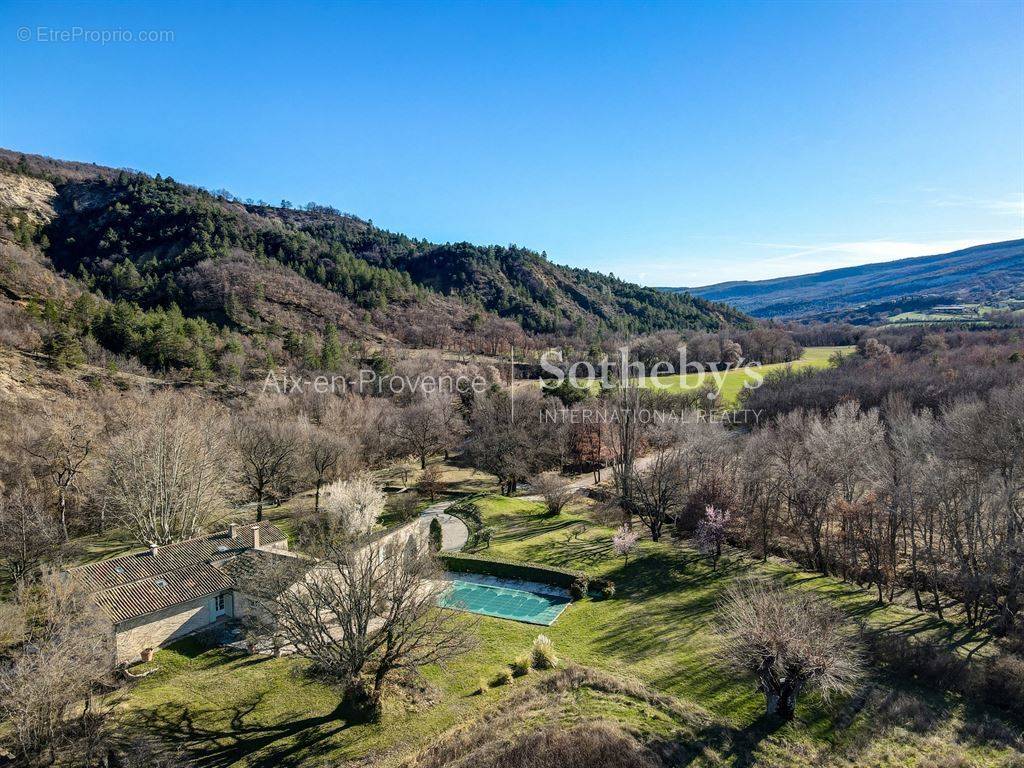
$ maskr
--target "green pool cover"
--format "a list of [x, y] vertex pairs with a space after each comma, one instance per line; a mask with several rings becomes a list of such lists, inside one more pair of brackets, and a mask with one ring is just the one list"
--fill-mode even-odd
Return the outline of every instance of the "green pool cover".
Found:
[[530, 624], [549, 625], [554, 622], [571, 600], [566, 597], [555, 597], [521, 590], [485, 585], [458, 580], [454, 580], [451, 585], [440, 597], [439, 604], [444, 607], [467, 611], [483, 615], [514, 620]]

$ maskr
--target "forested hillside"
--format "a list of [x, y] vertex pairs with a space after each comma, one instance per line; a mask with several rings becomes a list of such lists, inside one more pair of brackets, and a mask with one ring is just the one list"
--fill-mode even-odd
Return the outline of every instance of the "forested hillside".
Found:
[[[279, 346], [316, 356], [333, 335], [342, 343], [401, 343], [413, 346], [486, 346], [488, 338], [509, 340], [546, 334], [588, 344], [611, 335], [672, 329], [716, 330], [728, 325], [750, 327], [750, 319], [733, 309], [701, 299], [666, 294], [596, 273], [554, 265], [542, 254], [514, 246], [478, 246], [467, 243], [436, 244], [389, 232], [332, 208], [311, 204], [297, 210], [284, 200], [279, 207], [207, 191], [162, 177], [0, 151], [0, 218], [7, 234], [0, 283], [8, 298], [39, 305], [70, 332], [80, 331], [117, 353], [144, 353], [149, 367], [166, 367], [169, 358], [184, 366], [205, 365], [203, 357], [220, 357], [226, 348], [264, 349], [272, 357]], [[65, 302], [56, 301], [54, 274], [77, 281]]]

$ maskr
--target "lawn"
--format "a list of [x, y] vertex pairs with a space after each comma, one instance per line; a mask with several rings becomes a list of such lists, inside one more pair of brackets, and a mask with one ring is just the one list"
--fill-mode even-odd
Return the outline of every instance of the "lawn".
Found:
[[[755, 387], [759, 381], [758, 377], [774, 371], [789, 369], [824, 368], [828, 366], [831, 358], [835, 353], [848, 354], [854, 350], [853, 346], [807, 347], [799, 360], [793, 362], [736, 368], [721, 373], [721, 398], [724, 405], [734, 405], [744, 387]], [[657, 386], [670, 392], [677, 392], [694, 389], [707, 384], [718, 384], [710, 373], [691, 373], [686, 375], [672, 374], [647, 379], [643, 382], [644, 386], [653, 387]]]
[[[296, 659], [261, 659], [185, 646], [159, 652], [154, 662], [162, 669], [134, 686], [123, 705], [133, 722], [180, 742], [194, 764], [202, 766], [283, 766], [339, 764], [352, 759], [374, 765], [394, 765], [448, 729], [469, 723], [505, 701], [511, 690], [503, 686], [475, 696], [479, 678], [491, 679], [515, 656], [527, 650], [539, 630], [551, 637], [563, 662], [584, 665], [673, 697], [690, 716], [681, 719], [632, 697], [585, 689], [558, 699], [550, 714], [567, 722], [605, 717], [686, 740], [692, 766], [741, 765], [929, 766], [962, 754], [965, 762], [946, 764], [1003, 767], [1014, 753], [987, 728], [984, 739], [976, 738], [978, 717], [954, 697], [936, 693], [911, 695], [900, 681], [871, 680], [857, 696], [827, 706], [808, 696], [798, 709], [798, 722], [773, 731], [761, 718], [762, 700], [747, 680], [737, 679], [718, 664], [712, 621], [722, 589], [738, 574], [764, 571], [802, 588], [819, 590], [855, 617], [897, 632], [934, 634], [961, 648], [985, 650], [985, 638], [902, 606], [878, 608], [869, 594], [841, 582], [802, 572], [780, 561], [762, 566], [732, 551], [715, 573], [687, 545], [643, 541], [627, 566], [610, 553], [611, 528], [595, 521], [584, 503], [552, 518], [535, 502], [491, 496], [479, 502], [486, 523], [495, 529], [490, 552], [506, 557], [576, 567], [613, 578], [619, 588], [613, 600], [583, 600], [569, 606], [552, 627], [542, 628], [499, 619], [479, 619], [479, 647], [445, 669], [430, 669], [420, 703], [392, 700], [381, 724], [348, 724], [339, 711], [336, 691], [304, 674], [304, 663]], [[544, 680], [549, 673], [535, 673], [512, 690]]]

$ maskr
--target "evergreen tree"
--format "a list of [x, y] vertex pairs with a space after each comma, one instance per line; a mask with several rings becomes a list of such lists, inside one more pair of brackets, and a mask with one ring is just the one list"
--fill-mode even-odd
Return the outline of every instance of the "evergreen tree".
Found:
[[333, 371], [337, 371], [340, 367], [342, 360], [342, 352], [340, 340], [337, 328], [333, 323], [328, 323], [325, 330], [324, 338], [321, 353], [321, 366], [324, 370]]

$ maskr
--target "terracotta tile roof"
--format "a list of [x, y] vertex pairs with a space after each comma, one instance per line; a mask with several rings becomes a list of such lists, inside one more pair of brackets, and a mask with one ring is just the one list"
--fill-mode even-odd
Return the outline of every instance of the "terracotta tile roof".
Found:
[[[232, 539], [228, 531], [213, 534], [160, 547], [155, 556], [147, 550], [73, 568], [70, 572], [82, 581], [115, 623], [140, 616], [231, 588], [236, 584], [233, 575], [225, 566], [244, 553], [254, 552], [252, 528], [248, 525], [238, 526], [236, 538]], [[285, 535], [272, 523], [265, 521], [260, 524], [261, 547], [285, 541]]]
[[[221, 564], [220, 569], [230, 577], [235, 584], [242, 588], [248, 593], [267, 598], [274, 598], [281, 588], [281, 580], [284, 575], [286, 581], [293, 579], [297, 581], [310, 569], [315, 566], [315, 561], [304, 557], [257, 550], [250, 550]], [[286, 566], [286, 571], [279, 570], [282, 565]]]
[[235, 582], [213, 564], [204, 562], [183, 567], [159, 576], [99, 591], [94, 594], [95, 602], [105, 609], [115, 623], [147, 614], [201, 597], [231, 589]]

